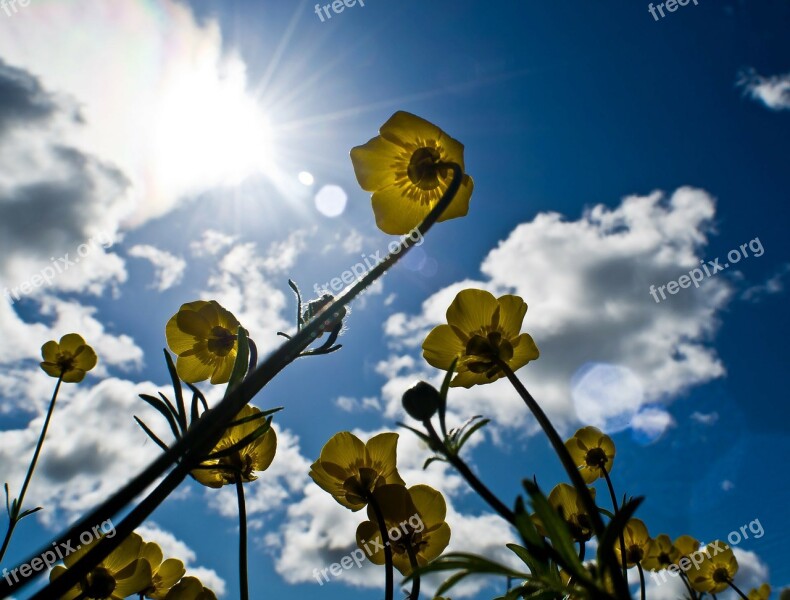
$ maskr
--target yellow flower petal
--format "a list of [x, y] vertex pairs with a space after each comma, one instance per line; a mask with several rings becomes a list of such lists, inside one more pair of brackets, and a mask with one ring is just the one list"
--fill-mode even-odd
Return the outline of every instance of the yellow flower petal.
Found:
[[491, 324], [494, 313], [498, 307], [495, 297], [488, 291], [476, 289], [468, 289], [459, 292], [447, 311], [446, 316], [449, 325], [457, 327], [466, 332], [475, 332]]
[[435, 327], [428, 335], [422, 344], [423, 354], [424, 358], [430, 365], [443, 370], [448, 370], [455, 359], [463, 354], [465, 347], [452, 328], [449, 325], [443, 324]]

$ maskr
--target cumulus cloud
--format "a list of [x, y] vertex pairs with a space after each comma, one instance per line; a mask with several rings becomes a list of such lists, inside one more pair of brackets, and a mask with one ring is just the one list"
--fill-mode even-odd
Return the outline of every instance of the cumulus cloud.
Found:
[[[211, 17], [198, 22], [188, 5], [173, 0], [163, 0], [154, 4], [130, 3], [111, 7], [98, 3], [48, 3], [38, 5], [21, 18], [7, 19], [0, 42], [0, 54], [11, 64], [37, 74], [46, 86], [78, 101], [84, 126], [68, 134], [71, 143], [89, 155], [95, 155], [117, 166], [131, 183], [132, 199], [124, 222], [135, 225], [168, 213], [185, 198], [221, 185], [231, 184], [271, 163], [269, 126], [256, 103], [247, 93], [246, 65], [238, 54], [224, 48], [219, 24]], [[112, 77], [112, 93], [108, 93], [106, 81]], [[146, 59], [129, 61], [130, 55]]]
[[162, 250], [150, 245], [136, 245], [130, 248], [128, 252], [129, 256], [146, 259], [154, 266], [155, 272], [153, 287], [161, 292], [167, 290], [181, 282], [186, 268], [186, 261], [168, 252]]
[[[426, 300], [419, 315], [395, 314], [383, 326], [395, 352], [389, 362], [406, 368], [379, 369], [391, 378], [382, 389], [389, 415], [399, 414], [399, 396], [412, 379], [426, 376], [437, 379], [419, 356], [418, 346], [432, 327], [445, 320], [444, 313], [459, 290], [469, 287], [485, 288], [496, 294], [517, 293], [530, 304], [523, 328], [534, 336], [542, 357], [518, 373], [551, 417], [562, 426], [582, 419], [581, 414], [604, 414], [604, 428], [621, 429], [619, 415], [607, 414], [613, 382], [633, 381], [628, 396], [621, 399], [619, 412], [628, 422], [655, 432], [672, 424], [667, 414], [652, 410], [633, 420], [643, 406], [667, 401], [691, 387], [724, 375], [724, 368], [710, 343], [718, 325], [718, 314], [732, 296], [732, 284], [725, 278], [707, 279], [699, 289], [688, 289], [658, 305], [649, 294], [650, 285], [661, 285], [698, 266], [703, 257], [715, 212], [715, 201], [703, 190], [682, 187], [669, 196], [656, 192], [646, 196], [629, 196], [613, 209], [598, 205], [585, 212], [578, 220], [570, 221], [555, 213], [540, 214], [531, 222], [519, 225], [482, 262], [483, 281], [465, 280], [446, 287]], [[505, 381], [474, 389], [453, 391], [453, 409], [466, 416], [481, 413], [494, 418], [503, 427], [523, 429], [527, 421], [523, 406]], [[576, 384], [592, 365], [603, 365], [596, 377], [586, 382], [581, 394]], [[413, 368], [402, 362], [404, 353], [417, 358]]]
[[777, 111], [790, 109], [790, 73], [766, 77], [758, 74], [755, 70], [749, 69], [739, 74], [738, 86], [743, 88], [745, 94], [772, 110]]
[[743, 291], [740, 297], [744, 300], [755, 303], [762, 301], [765, 297], [776, 294], [782, 293], [785, 289], [785, 284], [784, 280], [790, 272], [790, 264], [785, 264], [767, 279], [764, 283], [752, 286]]

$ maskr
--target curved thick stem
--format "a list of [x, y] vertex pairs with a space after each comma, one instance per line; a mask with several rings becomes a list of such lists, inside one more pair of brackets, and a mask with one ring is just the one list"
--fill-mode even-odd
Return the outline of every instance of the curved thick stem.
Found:
[[247, 561], [247, 524], [246, 507], [243, 483], [241, 473], [237, 473], [235, 481], [238, 503], [240, 533], [239, 534], [239, 576], [240, 596], [241, 600], [249, 600], [248, 584]]
[[637, 567], [640, 579], [640, 584], [641, 600], [645, 600], [646, 594], [646, 589], [644, 571], [641, 565], [641, 563], [637, 563]]
[[57, 381], [48, 409], [36, 447], [19, 495], [15, 503], [15, 508], [10, 516], [9, 524], [0, 552], [0, 561], [2, 561], [16, 526], [19, 521], [19, 515], [22, 511], [23, 502], [29, 485], [37, 464], [54, 410], [59, 390], [63, 380], [63, 374], [62, 372]]
[[726, 583], [744, 600], [749, 600], [747, 595], [742, 592], [734, 583], [731, 579]]
[[[94, 525], [115, 516], [166, 472], [173, 464], [178, 465], [153, 492], [125, 518], [118, 527], [130, 533], [143, 522], [174, 488], [167, 490], [173, 483], [177, 486], [190, 470], [184, 466], [199, 464], [199, 458], [211, 450], [221, 436], [227, 423], [276, 375], [314, 341], [323, 325], [323, 319], [315, 318], [277, 349], [239, 384], [227, 393], [221, 402], [199, 421], [179, 440], [132, 481], [30, 558], [27, 562], [47, 551], [54, 544], [76, 544], [80, 533]], [[331, 315], [348, 304], [408, 253], [431, 228], [453, 200], [463, 180], [463, 169], [454, 162], [443, 165], [452, 171], [452, 179], [441, 199], [416, 229], [420, 236], [413, 240], [411, 235], [402, 237], [396, 249], [355, 283], [350, 285], [322, 310]], [[121, 543], [124, 537], [119, 534], [110, 539], [105, 538], [66, 572], [30, 599], [37, 600], [64, 594]], [[33, 572], [29, 577], [20, 577], [19, 583], [11, 584], [0, 578], [0, 598], [29, 584], [41, 573]]]
[[[594, 500], [578, 469], [558, 433], [543, 410], [515, 374], [506, 362], [497, 359], [497, 364], [519, 394], [545, 433], [562, 464], [572, 483], [577, 490], [585, 509], [590, 517], [595, 535], [599, 540], [603, 539], [605, 528], [604, 524]], [[612, 578], [618, 594], [627, 597], [628, 593], [627, 579], [614, 567], [617, 561], [612, 548], [603, 548], [599, 550], [609, 555], [607, 557], [612, 566]]]

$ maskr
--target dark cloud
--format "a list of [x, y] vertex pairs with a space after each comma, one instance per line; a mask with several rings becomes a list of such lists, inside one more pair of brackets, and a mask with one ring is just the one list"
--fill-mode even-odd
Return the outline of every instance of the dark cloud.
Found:
[[8, 65], [0, 58], [0, 137], [7, 130], [15, 126], [20, 126], [45, 120], [54, 115], [58, 109], [56, 102], [52, 96], [45, 91], [38, 80], [27, 72]]

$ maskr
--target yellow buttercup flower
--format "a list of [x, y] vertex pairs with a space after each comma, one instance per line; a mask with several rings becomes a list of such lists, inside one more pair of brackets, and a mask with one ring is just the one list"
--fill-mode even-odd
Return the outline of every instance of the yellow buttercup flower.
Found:
[[[372, 194], [372, 204], [377, 226], [385, 233], [396, 235], [406, 234], [416, 227], [436, 205], [450, 184], [452, 173], [445, 163], [456, 163], [464, 170], [463, 145], [426, 120], [406, 112], [398, 111], [380, 129], [380, 135], [351, 150], [351, 158], [357, 179], [361, 187]], [[464, 173], [460, 188], [451, 203], [437, 220], [442, 221], [467, 215], [474, 182]]]
[[[379, 504], [385, 522], [392, 551], [393, 565], [406, 577], [412, 570], [409, 553], [413, 552], [418, 566], [424, 566], [441, 554], [449, 543], [451, 535], [450, 526], [445, 522], [446, 514], [446, 503], [441, 493], [427, 485], [417, 485], [407, 489], [401, 485], [393, 484], [380, 487], [373, 494]], [[385, 558], [379, 525], [372, 507], [368, 506], [368, 520], [359, 525], [356, 533], [358, 547], [364, 550], [373, 564], [384, 564]]]
[[384, 433], [374, 436], [365, 444], [358, 438], [349, 432], [338, 432], [322, 448], [319, 459], [311, 465], [310, 476], [317, 485], [332, 495], [337, 502], [355, 512], [366, 506], [370, 494], [377, 488], [386, 484], [405, 484], [397, 472], [396, 456], [398, 433]]
[[496, 298], [489, 292], [477, 289], [467, 289], [458, 293], [446, 313], [447, 323], [433, 328], [423, 343], [423, 355], [427, 362], [438, 369], [449, 370], [453, 361], [457, 358], [457, 374], [449, 385], [469, 388], [474, 385], [493, 382], [504, 375], [498, 363], [502, 360], [513, 372], [539, 357], [539, 352], [532, 337], [528, 333], [520, 334], [523, 319], [527, 311], [527, 305], [519, 296], [507, 295]]
[[738, 564], [731, 548], [722, 541], [718, 540], [709, 544], [703, 551], [702, 561], [696, 570], [689, 571], [689, 582], [696, 591], [717, 594], [727, 589], [738, 571]]
[[[625, 527], [625, 531], [623, 531], [623, 537], [625, 541], [625, 563], [628, 568], [632, 567], [644, 560], [650, 541], [650, 536], [647, 532], [647, 528], [642, 520], [636, 519], [631, 519]], [[614, 552], [621, 564], [623, 564], [623, 557], [621, 552], [619, 543], [615, 543], [614, 548]]]
[[[206, 486], [216, 488], [235, 483], [239, 476], [244, 483], [258, 479], [255, 473], [266, 470], [271, 464], [276, 453], [277, 439], [274, 429], [270, 427], [264, 434], [226, 456], [216, 459], [209, 458], [201, 463], [201, 468], [193, 470], [191, 474], [197, 481]], [[213, 454], [228, 450], [255, 432], [265, 422], [262, 417], [229, 427], [212, 451]], [[247, 404], [237, 415], [234, 421], [240, 421], [261, 413], [260, 409]]]
[[234, 316], [215, 301], [197, 301], [183, 304], [179, 310], [168, 322], [166, 328], [167, 344], [178, 357], [176, 367], [179, 377], [188, 384], [210, 379], [211, 384], [220, 384], [229, 382], [237, 354], [237, 335], [240, 324]]
[[[593, 531], [591, 521], [585, 509], [577, 490], [571, 485], [561, 483], [554, 487], [547, 498], [551, 505], [566, 523], [573, 539], [577, 541], [587, 541], [591, 539]], [[540, 519], [534, 514], [533, 519], [539, 532], [545, 537], [546, 533]], [[595, 489], [590, 489], [591, 495], [595, 498]]]
[[763, 583], [759, 588], [755, 588], [749, 591], [747, 595], [749, 600], [769, 600], [771, 592], [771, 587], [768, 583]]
[[[152, 583], [152, 574], [151, 565], [140, 554], [143, 542], [138, 534], [133, 533], [125, 540], [97, 566], [90, 571], [85, 579], [62, 596], [61, 600], [89, 599], [94, 600], [120, 600], [139, 593], [149, 588]], [[83, 545], [73, 552], [66, 555], [64, 559], [65, 566], [58, 565], [49, 573], [51, 581], [62, 575], [98, 543], [98, 539], [89, 544]]]
[[185, 577], [170, 590], [165, 599], [166, 600], [218, 600], [213, 591], [204, 587], [202, 583], [195, 577]]
[[661, 571], [676, 563], [680, 559], [681, 554], [677, 547], [672, 543], [668, 535], [664, 534], [660, 534], [649, 542], [646, 551], [645, 556], [642, 562], [643, 567], [651, 571]]
[[80, 335], [73, 333], [62, 336], [59, 342], [49, 341], [42, 346], [41, 351], [43, 360], [40, 364], [41, 368], [49, 375], [56, 378], [62, 377], [63, 382], [74, 383], [82, 381], [87, 373], [97, 365], [97, 356], [95, 352]]
[[145, 597], [157, 600], [163, 600], [167, 595], [171, 588], [182, 578], [185, 573], [185, 568], [183, 562], [177, 559], [171, 558], [165, 560], [161, 548], [155, 543], [149, 542], [143, 544], [140, 553], [140, 558], [144, 559], [150, 564], [152, 575], [151, 584], [147, 589], [143, 591]]
[[687, 535], [682, 535], [675, 539], [674, 544], [673, 544], [678, 551], [679, 555], [673, 564], [678, 564], [681, 558], [685, 557], [689, 557], [698, 550], [700, 546], [700, 542], [691, 536]]
[[610, 473], [615, 455], [615, 447], [611, 438], [595, 427], [589, 426], [580, 429], [569, 439], [564, 443], [567, 449], [586, 483], [591, 483], [600, 477], [604, 477], [604, 473]]

